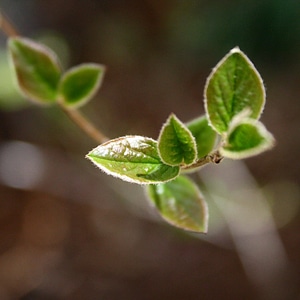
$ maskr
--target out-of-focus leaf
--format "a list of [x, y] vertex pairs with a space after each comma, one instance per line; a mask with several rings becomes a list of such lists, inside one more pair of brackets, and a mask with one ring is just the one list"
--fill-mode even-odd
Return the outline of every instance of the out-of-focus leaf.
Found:
[[19, 89], [24, 95], [26, 97], [38, 103], [43, 104], [56, 102], [58, 86], [61, 74], [60, 66], [57, 57], [50, 49], [43, 45], [26, 38], [14, 37], [16, 38], [9, 38], [8, 47], [12, 62], [13, 67], [15, 71]]
[[60, 101], [62, 101], [65, 106], [74, 107], [78, 107], [84, 104], [92, 98], [99, 88], [102, 82], [105, 70], [104, 66], [97, 64], [90, 63], [88, 64], [83, 64], [72, 68], [65, 73], [61, 80], [60, 85]]
[[208, 208], [203, 196], [197, 186], [188, 178], [181, 175], [172, 181], [155, 185], [151, 185], [147, 186], [148, 195], [162, 217], [168, 222], [173, 225], [186, 230], [203, 233], [207, 232], [208, 220]]
[[19, 110], [29, 105], [28, 101], [22, 97], [17, 89], [16, 85], [13, 79], [13, 73], [10, 65], [9, 64], [7, 54], [5, 49], [0, 48], [0, 110], [12, 111], [13, 110]]

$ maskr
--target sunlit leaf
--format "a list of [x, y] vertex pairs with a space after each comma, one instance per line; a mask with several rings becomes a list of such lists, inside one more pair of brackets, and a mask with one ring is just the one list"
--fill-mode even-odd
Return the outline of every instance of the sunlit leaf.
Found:
[[139, 136], [125, 136], [107, 142], [97, 147], [88, 153], [87, 157], [98, 167], [105, 172], [126, 181], [141, 184], [146, 184], [164, 182], [168, 181], [177, 177], [179, 173], [179, 167], [174, 167], [166, 165], [160, 160], [157, 149], [157, 142], [150, 138]]
[[204, 157], [206, 155], [213, 150], [214, 145], [216, 140], [217, 134], [208, 123], [206, 116], [202, 116], [200, 117], [195, 119], [186, 124], [187, 128], [188, 128], [194, 137], [196, 142], [198, 158]]
[[208, 219], [208, 208], [203, 196], [197, 186], [188, 178], [182, 175], [170, 182], [147, 186], [148, 195], [160, 214], [165, 220], [173, 225], [186, 230], [205, 233], [207, 231]]
[[259, 74], [252, 63], [242, 51], [238, 48], [233, 48], [219, 63], [214, 69], [207, 80], [205, 90], [205, 102], [206, 112], [208, 113], [209, 121], [215, 130], [221, 134], [227, 132], [230, 123], [234, 116], [247, 108], [251, 111], [250, 118], [258, 119], [264, 106], [265, 100], [265, 91], [262, 80]]
[[21, 92], [29, 99], [41, 104], [56, 102], [58, 86], [61, 74], [60, 66], [56, 56], [50, 49], [43, 45], [35, 42], [26, 38], [17, 37], [9, 39], [8, 47], [14, 70], [15, 70], [18, 86]]
[[259, 121], [248, 118], [233, 126], [230, 130], [228, 136], [226, 140], [226, 144], [220, 149], [221, 154], [225, 157], [236, 159], [241, 159], [253, 156], [261, 153], [272, 148], [275, 143], [275, 141], [271, 133], [269, 133], [263, 124]]
[[158, 148], [159, 154], [163, 162], [169, 165], [188, 165], [193, 163], [197, 157], [197, 149], [195, 139], [192, 134], [188, 129], [176, 116], [172, 114], [167, 121], [163, 126], [160, 133], [158, 141]]
[[83, 64], [72, 68], [65, 73], [61, 80], [60, 85], [60, 92], [61, 100], [66, 106], [73, 107], [78, 107], [84, 104], [92, 98], [99, 88], [102, 82], [105, 70], [104, 66], [97, 64], [93, 64]]

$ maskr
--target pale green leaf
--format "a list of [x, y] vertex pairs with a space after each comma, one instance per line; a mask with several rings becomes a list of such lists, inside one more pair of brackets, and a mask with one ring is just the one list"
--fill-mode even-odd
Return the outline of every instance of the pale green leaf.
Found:
[[208, 220], [208, 208], [203, 196], [197, 186], [188, 178], [182, 175], [170, 182], [147, 186], [148, 194], [152, 202], [155, 206], [162, 217], [171, 224], [178, 227], [190, 231], [206, 233], [207, 232]]
[[269, 133], [263, 124], [259, 121], [247, 118], [238, 123], [234, 124], [232, 127], [230, 126], [229, 132], [225, 142], [225, 145], [220, 149], [220, 153], [225, 157], [236, 159], [241, 159], [257, 155], [267, 150], [271, 149], [274, 145], [275, 141], [271, 133]]
[[157, 142], [150, 138], [139, 136], [124, 136], [107, 142], [97, 147], [87, 154], [87, 158], [91, 160], [95, 165], [105, 172], [126, 181], [141, 184], [159, 183], [168, 181], [177, 177], [179, 173], [179, 167], [174, 167], [166, 165], [160, 160], [157, 149]]
[[217, 135], [217, 134], [208, 123], [208, 121], [205, 115], [197, 118], [187, 123], [186, 125], [194, 137], [196, 142], [198, 158], [202, 158], [203, 157], [212, 151], [214, 147]]
[[221, 134], [227, 132], [230, 123], [234, 116], [246, 109], [249, 109], [251, 113], [250, 117], [254, 119], [258, 119], [263, 109], [265, 101], [265, 90], [260, 75], [246, 55], [238, 48], [234, 48], [223, 58], [213, 70], [207, 80], [205, 88], [205, 107], [211, 124], [216, 131]]
[[18, 86], [23, 95], [29, 99], [41, 104], [54, 103], [57, 97], [58, 84], [60, 79], [61, 73], [60, 65], [56, 56], [50, 49], [43, 45], [35, 42], [26, 38], [15, 37], [9, 39], [8, 46], [9, 51], [13, 67], [15, 71]]
[[72, 68], [65, 73], [61, 80], [59, 89], [60, 93], [60, 100], [65, 106], [72, 107], [79, 107], [83, 105], [93, 97], [99, 88], [102, 82], [105, 70], [105, 67], [98, 64], [90, 63], [88, 64], [82, 64], [78, 66]]
[[160, 133], [158, 140], [158, 148], [159, 154], [163, 162], [166, 164], [174, 166], [179, 165], [190, 165], [196, 160], [197, 156], [197, 149], [195, 139], [192, 134], [184, 124], [173, 114], [172, 114], [163, 126]]

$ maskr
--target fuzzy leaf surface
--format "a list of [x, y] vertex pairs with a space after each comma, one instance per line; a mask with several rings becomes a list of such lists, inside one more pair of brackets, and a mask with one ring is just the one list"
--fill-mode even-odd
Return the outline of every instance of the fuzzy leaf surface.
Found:
[[56, 56], [50, 49], [43, 45], [26, 38], [15, 37], [17, 38], [10, 38], [8, 42], [8, 47], [14, 70], [16, 75], [18, 86], [24, 96], [38, 103], [43, 104], [52, 103], [56, 101], [58, 86], [61, 74], [60, 65]]
[[213, 150], [215, 143], [217, 135], [217, 134], [208, 123], [206, 116], [200, 116], [200, 117], [193, 120], [187, 123], [186, 125], [194, 137], [196, 142], [197, 148], [197, 152], [198, 158], [204, 157], [206, 155]]
[[228, 135], [226, 143], [220, 150], [221, 154], [225, 157], [236, 159], [241, 159], [249, 157], [254, 156], [272, 148], [274, 145], [275, 141], [271, 133], [269, 133], [265, 127], [261, 122], [251, 119], [245, 119], [240, 123], [231, 128]]
[[177, 177], [179, 173], [179, 167], [174, 167], [166, 165], [162, 162], [158, 154], [156, 141], [150, 138], [139, 136], [124, 136], [107, 142], [97, 147], [87, 154], [87, 158], [91, 160], [95, 165], [105, 172], [126, 181], [141, 184], [147, 184], [165, 182]]
[[171, 224], [185, 230], [204, 233], [207, 232], [208, 218], [208, 210], [207, 205], [198, 187], [188, 178], [181, 175], [172, 181], [160, 184], [147, 186], [148, 195], [162, 217], [164, 219]]
[[197, 150], [196, 143], [195, 139], [192, 134], [186, 126], [173, 114], [172, 114], [163, 126], [160, 133], [158, 140], [158, 148], [159, 154], [163, 162], [166, 164], [174, 166], [183, 164], [186, 165], [192, 164], [197, 158]]
[[59, 89], [60, 91], [61, 100], [66, 106], [71, 107], [79, 107], [83, 105], [93, 97], [99, 88], [102, 82], [105, 70], [104, 66], [97, 64], [89, 63], [91, 64], [82, 64], [78, 66], [72, 68], [65, 73], [61, 80]]
[[260, 75], [246, 55], [238, 48], [234, 48], [219, 62], [210, 75], [207, 80], [205, 88], [205, 106], [209, 119], [209, 121], [213, 127], [219, 134], [226, 133], [230, 123], [234, 116], [245, 109], [249, 109], [251, 112], [250, 118], [257, 119], [259, 118], [265, 103], [265, 90]]

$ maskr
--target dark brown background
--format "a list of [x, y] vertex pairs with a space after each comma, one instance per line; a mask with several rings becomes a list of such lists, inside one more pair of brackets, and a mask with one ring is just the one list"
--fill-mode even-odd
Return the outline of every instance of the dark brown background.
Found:
[[[15, 106], [5, 103], [5, 96], [0, 95], [0, 299], [269, 299], [300, 299], [300, 260], [299, 171], [300, 23], [300, 2], [295, 0], [227, 1], [157, 1], [119, 0], [85, 1], [73, 0], [33, 1], [1, 0], [1, 7], [15, 24], [23, 35], [50, 43], [64, 58], [62, 64], [69, 67], [82, 62], [104, 63], [108, 68], [101, 92], [82, 110], [111, 138], [133, 133], [157, 138], [162, 123], [172, 111], [184, 122], [203, 113], [203, 87], [212, 67], [232, 48], [238, 45], [253, 61], [263, 77], [267, 90], [267, 103], [262, 120], [277, 139], [277, 145], [272, 151], [245, 161], [249, 174], [236, 161], [228, 172], [226, 163], [217, 167], [224, 172], [212, 191], [230, 201], [242, 184], [240, 196], [249, 217], [248, 204], [257, 201], [256, 191], [265, 192], [268, 203], [273, 207], [274, 219], [277, 229], [262, 226], [262, 231], [251, 231], [264, 217], [259, 205], [250, 214], [250, 226], [242, 230], [243, 222], [231, 224], [237, 215], [227, 208], [229, 225], [217, 213], [212, 200], [208, 200], [212, 213], [207, 236], [189, 235], [162, 222], [148, 203], [142, 189], [101, 174], [83, 156], [96, 145], [69, 121], [56, 107], [45, 108], [22, 102], [12, 91], [9, 98]], [[206, 170], [195, 178], [203, 185], [208, 175], [213, 180], [218, 174]], [[245, 182], [237, 185], [235, 179], [240, 167], [247, 173]], [[276, 242], [276, 249], [263, 243], [269, 232]], [[6, 39], [1, 33], [1, 51], [4, 56]], [[231, 182], [227, 190], [222, 187], [222, 180]], [[249, 237], [253, 240], [246, 249], [237, 245], [247, 245]], [[253, 184], [250, 173], [257, 179], [257, 185]], [[251, 188], [251, 199], [246, 195]], [[251, 256], [253, 244], [256, 252]], [[243, 256], [250, 252], [249, 260]]]

